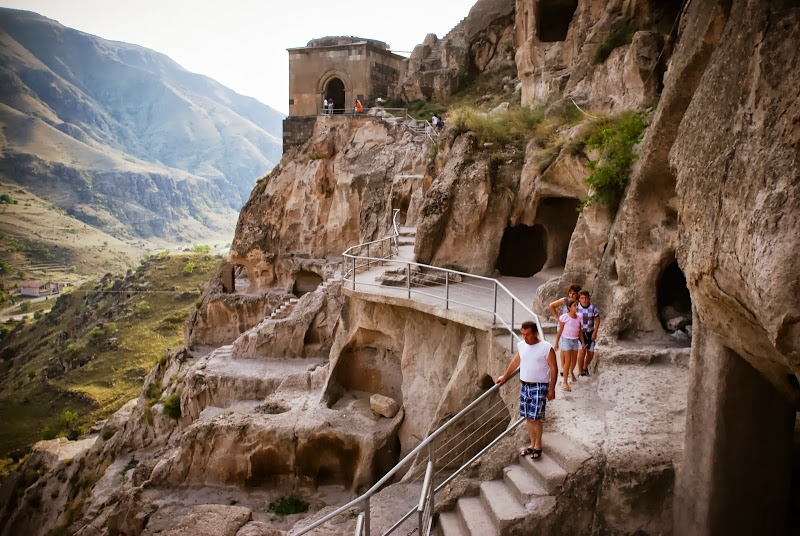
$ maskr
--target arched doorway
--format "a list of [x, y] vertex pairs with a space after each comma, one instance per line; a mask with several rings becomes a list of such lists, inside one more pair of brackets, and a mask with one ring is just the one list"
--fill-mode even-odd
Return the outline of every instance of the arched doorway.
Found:
[[329, 101], [332, 99], [334, 103], [334, 107], [335, 113], [344, 113], [346, 108], [345, 95], [345, 87], [343, 81], [337, 77], [334, 77], [328, 82], [324, 91], [324, 95]]
[[532, 226], [520, 225], [512, 227], [507, 227], [501, 240], [500, 251], [496, 265], [497, 270], [503, 275], [518, 277], [529, 277], [540, 271], [547, 260], [547, 232], [542, 225], [536, 224]]

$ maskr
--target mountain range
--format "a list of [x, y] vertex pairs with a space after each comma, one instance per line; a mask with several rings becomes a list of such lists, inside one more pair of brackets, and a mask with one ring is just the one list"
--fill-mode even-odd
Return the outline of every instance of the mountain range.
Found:
[[212, 233], [232, 235], [238, 213], [255, 183], [281, 159], [283, 114], [249, 97], [237, 93], [206, 76], [191, 73], [163, 54], [135, 45], [107, 40], [66, 27], [55, 21], [28, 11], [0, 9], [0, 172], [3, 193], [18, 185], [61, 211], [122, 240], [159, 238], [180, 241], [197, 240]]

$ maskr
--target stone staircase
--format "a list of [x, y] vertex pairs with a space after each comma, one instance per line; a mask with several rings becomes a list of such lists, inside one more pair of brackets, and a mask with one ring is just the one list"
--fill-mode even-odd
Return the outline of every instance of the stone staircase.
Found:
[[[284, 299], [282, 303], [270, 314], [269, 319], [282, 319], [289, 316], [294, 306], [300, 299], [292, 294], [288, 294]], [[314, 292], [323, 291], [329, 287], [333, 283], [341, 280], [341, 273], [337, 273], [334, 277], [329, 278], [322, 282], [315, 290]]]
[[556, 496], [567, 478], [591, 457], [581, 446], [563, 435], [545, 432], [543, 438], [544, 455], [538, 460], [519, 457], [518, 462], [504, 468], [502, 479], [481, 482], [479, 495], [475, 497], [463, 497], [458, 499], [455, 510], [439, 513], [437, 529], [439, 536], [500, 536], [521, 525], [526, 525], [549, 514], [556, 507]]

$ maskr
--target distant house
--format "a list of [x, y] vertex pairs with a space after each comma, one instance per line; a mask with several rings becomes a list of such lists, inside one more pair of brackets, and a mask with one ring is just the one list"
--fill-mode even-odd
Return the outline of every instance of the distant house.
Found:
[[29, 281], [22, 283], [20, 293], [22, 295], [37, 297], [42, 296], [47, 296], [59, 293], [58, 287], [52, 283], [48, 282]]
[[65, 288], [74, 286], [71, 282], [59, 282], [54, 285], [56, 285], [56, 289], [55, 293], [62, 292]]

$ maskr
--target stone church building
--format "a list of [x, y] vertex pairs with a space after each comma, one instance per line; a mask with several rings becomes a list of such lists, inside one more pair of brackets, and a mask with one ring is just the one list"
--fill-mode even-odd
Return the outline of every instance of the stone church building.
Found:
[[357, 98], [365, 108], [373, 105], [377, 99], [394, 96], [405, 67], [406, 58], [391, 52], [388, 45], [380, 41], [355, 37], [325, 37], [309, 41], [306, 47], [288, 49], [289, 57], [289, 117], [284, 120], [284, 148], [300, 144], [307, 140], [316, 117], [322, 108], [324, 99], [332, 99], [334, 103], [334, 114], [350, 113]]

